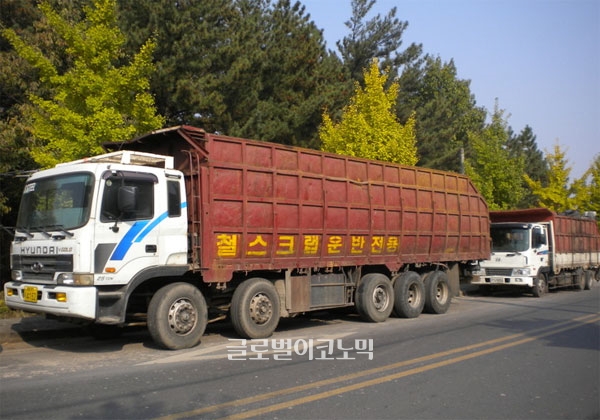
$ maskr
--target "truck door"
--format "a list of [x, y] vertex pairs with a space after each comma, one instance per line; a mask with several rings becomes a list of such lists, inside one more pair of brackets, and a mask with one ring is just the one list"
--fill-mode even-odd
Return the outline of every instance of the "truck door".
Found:
[[156, 265], [158, 258], [157, 254], [158, 230], [149, 228], [155, 215], [155, 191], [158, 180], [155, 175], [147, 173], [123, 171], [106, 171], [102, 177], [101, 186], [99, 223], [97, 225], [94, 258], [95, 274], [103, 273], [107, 275], [102, 278], [109, 283], [116, 280], [120, 272], [126, 277], [128, 272], [134, 273], [145, 267]]
[[532, 233], [532, 245], [534, 252], [533, 257], [535, 261], [532, 261], [533, 265], [538, 267], [545, 266], [549, 266], [549, 251], [548, 230], [547, 226], [538, 226], [533, 226]]

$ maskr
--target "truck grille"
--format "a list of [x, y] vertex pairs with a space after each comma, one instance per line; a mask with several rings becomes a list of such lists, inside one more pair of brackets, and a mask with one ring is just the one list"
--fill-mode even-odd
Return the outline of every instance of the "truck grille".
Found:
[[512, 272], [512, 268], [486, 268], [486, 275], [491, 276], [511, 276]]
[[73, 255], [12, 255], [12, 269], [22, 271], [24, 281], [36, 283], [54, 283], [54, 274], [57, 272], [73, 272]]

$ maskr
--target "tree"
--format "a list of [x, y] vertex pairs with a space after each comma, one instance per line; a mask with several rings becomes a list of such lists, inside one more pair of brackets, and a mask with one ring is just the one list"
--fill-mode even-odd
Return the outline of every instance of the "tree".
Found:
[[[237, 96], [247, 89], [246, 84], [239, 86], [239, 92], [226, 98], [227, 107], [242, 117], [231, 121], [231, 134], [248, 137], [253, 135], [265, 140], [275, 141], [280, 143], [310, 147], [318, 147], [318, 134], [316, 129], [321, 121], [321, 113], [324, 108], [341, 105], [339, 93], [348, 85], [336, 56], [327, 53], [321, 32], [309, 18], [300, 2], [291, 4], [289, 0], [280, 0], [265, 10], [264, 17], [258, 19], [261, 23], [260, 38], [258, 44], [263, 52], [257, 74], [261, 86], [256, 93], [256, 101], [250, 104], [250, 108], [240, 108]], [[253, 111], [245, 119], [243, 115], [249, 109]]]
[[[540, 182], [541, 185], [546, 185], [548, 181], [548, 166], [544, 154], [537, 148], [536, 138], [531, 127], [527, 125], [517, 136], [510, 128], [509, 130], [509, 138], [507, 144], [507, 148], [511, 157], [515, 158], [522, 157], [525, 163], [525, 174], [531, 179]], [[524, 194], [522, 201], [516, 206], [519, 208], [529, 208], [535, 206], [537, 200], [535, 196], [531, 194]], [[524, 188], [530, 189], [524, 178], [523, 180]]]
[[399, 87], [397, 83], [392, 83], [386, 91], [385, 87], [388, 77], [387, 73], [380, 74], [377, 60], [374, 59], [369, 69], [364, 72], [365, 88], [361, 88], [360, 84], [356, 83], [355, 93], [349, 105], [345, 108], [340, 123], [334, 123], [327, 113], [323, 113], [323, 123], [319, 129], [323, 150], [347, 155], [411, 165], [417, 164], [417, 154], [414, 129], [415, 121], [414, 117], [410, 117], [408, 122], [403, 126], [397, 121], [394, 112]]
[[539, 181], [533, 179], [526, 174], [524, 176], [526, 181], [532, 192], [537, 198], [537, 205], [544, 207], [557, 212], [562, 212], [575, 209], [575, 201], [573, 197], [573, 190], [569, 183], [569, 177], [571, 169], [566, 158], [566, 152], [556, 143], [552, 153], [546, 153], [546, 159], [548, 163], [548, 184], [545, 186]]
[[[16, 205], [19, 201], [25, 178], [16, 176], [37, 167], [29, 153], [29, 129], [30, 123], [25, 114], [28, 92], [44, 92], [37, 82], [36, 70], [17, 54], [6, 38], [0, 36], [0, 216], [2, 216], [2, 225], [14, 226], [16, 219]], [[29, 40], [38, 43], [55, 65], [62, 61], [56, 47], [61, 41], [47, 30], [47, 23], [41, 19], [41, 14], [33, 0], [3, 0], [0, 16], [0, 28], [10, 28]], [[71, 9], [64, 7], [65, 13], [70, 13]]]
[[[581, 212], [594, 211], [600, 216], [600, 155], [597, 155], [594, 160], [590, 168], [584, 173], [582, 177], [574, 181], [572, 187], [574, 197], [575, 207]], [[600, 228], [600, 219], [598, 222]]]
[[402, 42], [402, 36], [409, 23], [396, 18], [397, 7], [392, 8], [383, 19], [379, 14], [367, 21], [366, 17], [377, 0], [351, 0], [352, 16], [345, 24], [351, 33], [336, 44], [340, 52], [344, 66], [349, 73], [352, 80], [362, 82], [363, 70], [369, 67], [373, 58], [377, 58], [383, 68], [387, 68], [390, 75], [390, 80], [394, 80], [400, 67], [415, 62], [421, 54], [422, 46], [413, 43], [403, 51], [399, 52]]
[[281, 143], [316, 147], [318, 143], [317, 129], [323, 108], [341, 108], [348, 84], [338, 58], [326, 51], [321, 31], [311, 22], [300, 2], [260, 0], [170, 1], [141, 0], [134, 2], [121, 0], [122, 19], [121, 26], [132, 32], [129, 48], [135, 49], [143, 39], [155, 33], [157, 41], [156, 59], [157, 71], [152, 79], [152, 91], [156, 93], [158, 110], [165, 115], [169, 124], [189, 124], [231, 135], [269, 140]]
[[490, 122], [481, 133], [473, 133], [468, 136], [472, 147], [472, 155], [465, 163], [466, 172], [472, 180], [486, 200], [490, 209], [495, 210], [511, 209], [516, 207], [524, 195], [524, 190], [522, 182], [522, 176], [524, 169], [524, 161], [521, 156], [512, 157], [507, 149], [508, 135], [507, 123], [503, 116], [504, 111], [499, 109], [497, 103]]
[[405, 69], [400, 79], [401, 88], [397, 110], [398, 119], [403, 122], [412, 112], [416, 112], [416, 127], [417, 143], [421, 166], [462, 172], [461, 148], [467, 155], [471, 152], [467, 133], [478, 133], [483, 129], [486, 116], [485, 109], [477, 106], [470, 89], [470, 81], [457, 78], [457, 70], [452, 60], [446, 63], [439, 59], [426, 55], [423, 68], [412, 67]]
[[47, 167], [62, 161], [79, 158], [103, 152], [102, 144], [109, 141], [129, 139], [136, 135], [160, 127], [163, 121], [155, 112], [153, 98], [149, 92], [148, 76], [153, 68], [151, 61], [154, 41], [148, 40], [133, 58], [130, 65], [118, 65], [123, 56], [124, 35], [116, 27], [116, 6], [114, 0], [95, 0], [93, 7], [83, 7], [85, 19], [76, 23], [70, 22], [57, 12], [46, 2], [40, 4], [40, 9], [51, 27], [64, 40], [68, 67], [64, 72], [50, 60], [38, 47], [28, 44], [11, 29], [2, 30], [2, 35], [7, 38], [18, 54], [27, 60], [38, 71], [40, 83], [49, 91], [46, 95], [30, 93], [31, 104], [29, 111], [32, 121], [31, 132], [36, 140], [31, 149], [32, 156], [39, 165]]
[[[240, 1], [237, 13], [231, 0], [194, 1], [119, 0], [119, 25], [128, 35], [126, 49], [133, 54], [152, 36], [156, 41], [154, 56], [156, 69], [151, 76], [151, 89], [155, 96], [158, 112], [165, 117], [167, 125], [191, 124], [198, 122], [209, 131], [224, 130], [212, 121], [227, 111], [222, 99], [228, 92], [227, 88], [220, 91], [219, 83], [229, 71], [250, 77], [253, 63], [247, 61], [232, 62], [229, 51], [235, 49], [237, 45], [233, 39], [234, 29], [238, 31], [240, 37], [256, 32], [255, 20], [252, 16], [255, 6], [249, 6]], [[237, 15], [245, 15], [246, 20], [237, 19]], [[256, 51], [256, 47], [246, 46], [249, 51]], [[239, 102], [246, 103], [243, 95]]]

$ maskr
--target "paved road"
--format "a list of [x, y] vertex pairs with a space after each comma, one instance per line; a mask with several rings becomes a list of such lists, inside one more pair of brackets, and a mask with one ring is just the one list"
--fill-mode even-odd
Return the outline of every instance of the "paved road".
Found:
[[365, 324], [349, 311], [284, 321], [272, 339], [247, 342], [237, 339], [229, 325], [212, 325], [198, 348], [179, 351], [158, 350], [143, 329], [132, 329], [119, 339], [98, 342], [76, 330], [57, 338], [25, 335], [25, 341], [5, 341], [0, 356], [0, 417], [5, 418], [91, 418], [108, 419], [161, 418], [278, 418], [442, 419], [453, 418], [526, 419], [600, 419], [600, 287], [597, 283], [590, 292], [562, 291], [537, 299], [525, 296], [501, 295], [490, 297], [469, 296], [456, 299], [446, 315], [426, 315], [410, 320], [392, 318], [381, 324]]

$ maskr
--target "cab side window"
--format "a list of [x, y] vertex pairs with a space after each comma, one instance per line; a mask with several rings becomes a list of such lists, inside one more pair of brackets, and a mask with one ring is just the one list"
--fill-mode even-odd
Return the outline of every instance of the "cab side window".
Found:
[[176, 217], [181, 216], [181, 202], [180, 185], [179, 181], [167, 181], [168, 205], [168, 217]]
[[[154, 213], [154, 185], [156, 181], [154, 176], [150, 175], [141, 176], [136, 174], [130, 175], [120, 172], [115, 174], [105, 175], [105, 181], [102, 199], [101, 214], [100, 218], [102, 222], [113, 222], [116, 220], [126, 221], [152, 219]], [[134, 196], [135, 206], [124, 211], [121, 210], [122, 206], [119, 206], [119, 189], [127, 188]]]

